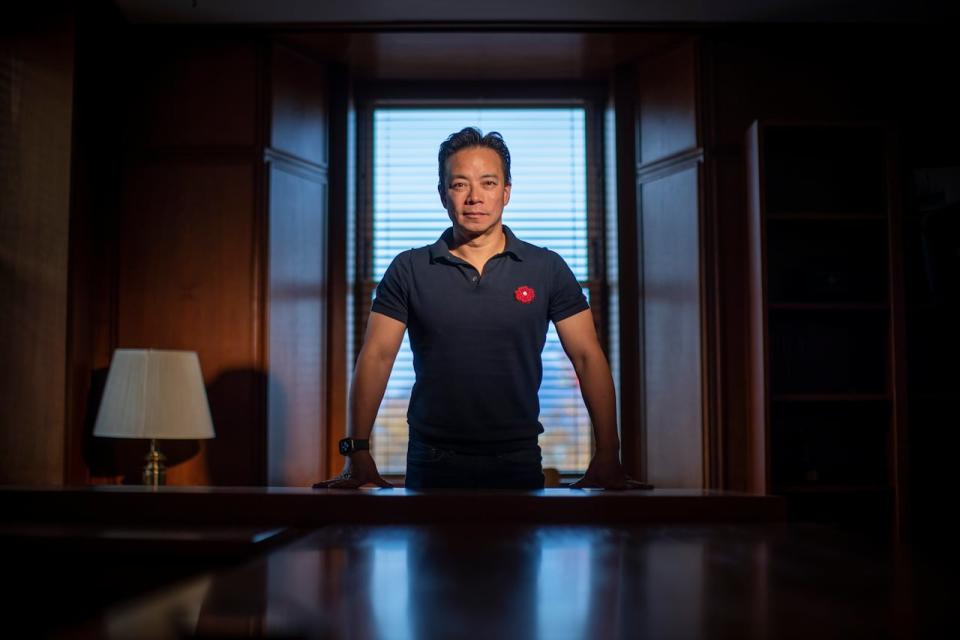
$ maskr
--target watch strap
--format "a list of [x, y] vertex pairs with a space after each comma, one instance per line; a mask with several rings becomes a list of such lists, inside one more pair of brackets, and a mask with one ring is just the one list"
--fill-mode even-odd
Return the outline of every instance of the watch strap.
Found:
[[339, 450], [342, 455], [349, 455], [354, 452], [360, 450], [369, 450], [370, 446], [369, 439], [357, 439], [347, 437], [349, 438], [344, 438], [339, 441]]

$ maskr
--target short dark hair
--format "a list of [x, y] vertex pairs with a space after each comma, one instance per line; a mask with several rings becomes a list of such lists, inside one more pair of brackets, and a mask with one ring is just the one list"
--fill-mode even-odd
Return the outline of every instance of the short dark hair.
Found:
[[510, 153], [500, 133], [494, 131], [484, 135], [480, 129], [475, 127], [466, 127], [458, 132], [452, 134], [441, 144], [438, 156], [439, 170], [439, 180], [438, 187], [442, 193], [444, 189], [446, 160], [455, 153], [463, 149], [473, 147], [484, 147], [494, 150], [500, 156], [503, 168], [505, 185], [511, 185], [510, 162]]

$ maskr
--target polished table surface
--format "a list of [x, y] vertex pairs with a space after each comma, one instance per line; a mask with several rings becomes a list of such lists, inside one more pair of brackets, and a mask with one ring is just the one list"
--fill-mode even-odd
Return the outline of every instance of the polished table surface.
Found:
[[0, 508], [8, 518], [40, 523], [46, 519], [126, 523], [133, 519], [142, 523], [180, 523], [194, 525], [217, 525], [280, 526], [309, 528], [332, 524], [432, 524], [440, 522], [494, 522], [622, 524], [660, 522], [773, 522], [785, 520], [785, 503], [782, 497], [693, 489], [668, 489], [609, 491], [556, 488], [533, 491], [430, 490], [416, 491], [403, 489], [317, 490], [295, 487], [151, 487], [106, 485], [91, 487], [45, 488], [0, 488]]
[[941, 628], [937, 601], [917, 602], [932, 595], [916, 586], [917, 573], [897, 554], [860, 536], [814, 525], [754, 524], [603, 526], [579, 525], [330, 525], [233, 570], [208, 574], [145, 599], [115, 608], [87, 626], [101, 636], [117, 638], [184, 637], [387, 638], [852, 638], [923, 637]]
[[[365, 490], [352, 491], [243, 487], [222, 488], [142, 487], [0, 488], [7, 558], [22, 557], [21, 602], [37, 601], [32, 611], [14, 611], [4, 619], [24, 630], [54, 629], [62, 637], [153, 638], [195, 637], [380, 638], [807, 638], [937, 637], [944, 621], [951, 624], [955, 574], [940, 567], [956, 550], [906, 546], [877, 532], [845, 532], [829, 527], [786, 522], [781, 498], [692, 490], [607, 492], [560, 489], [526, 492]], [[56, 612], [97, 583], [103, 590], [142, 574], [139, 561], [158, 571], [176, 560], [183, 577], [144, 584], [133, 598], [95, 597], [72, 611], [86, 615], [56, 617]], [[79, 546], [99, 553], [66, 571], [60, 565]], [[211, 544], [229, 544], [234, 552], [226, 565], [206, 557]], [[104, 543], [119, 530], [130, 552], [117, 554]], [[115, 572], [97, 581], [90, 578], [103, 561]], [[261, 533], [281, 530], [277, 544], [262, 544]], [[79, 536], [65, 547], [55, 540], [60, 534]], [[92, 535], [101, 541], [92, 547], [81, 539]], [[52, 559], [45, 549], [68, 548]]]

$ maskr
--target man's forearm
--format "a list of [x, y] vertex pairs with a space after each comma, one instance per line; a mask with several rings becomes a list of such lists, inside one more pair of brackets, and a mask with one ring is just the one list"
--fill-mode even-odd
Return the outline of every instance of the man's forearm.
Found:
[[351, 386], [350, 397], [351, 414], [347, 429], [347, 436], [358, 439], [369, 439], [385, 390], [392, 368], [393, 362], [372, 355], [361, 353], [358, 358]]
[[602, 351], [597, 352], [573, 363], [579, 379], [582, 395], [594, 428], [597, 453], [619, 452], [619, 440], [616, 417], [616, 400], [614, 387], [609, 365]]

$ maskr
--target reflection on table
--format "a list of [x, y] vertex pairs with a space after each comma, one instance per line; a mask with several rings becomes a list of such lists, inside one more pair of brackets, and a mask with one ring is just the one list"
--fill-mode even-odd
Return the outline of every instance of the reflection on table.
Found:
[[884, 553], [851, 536], [820, 527], [790, 525], [657, 525], [608, 527], [581, 525], [451, 525], [329, 526], [235, 570], [208, 576], [147, 600], [110, 611], [103, 634], [112, 637], [229, 637], [250, 636], [321, 638], [660, 638], [889, 637], [901, 631], [910, 636], [912, 620], [910, 598]]

